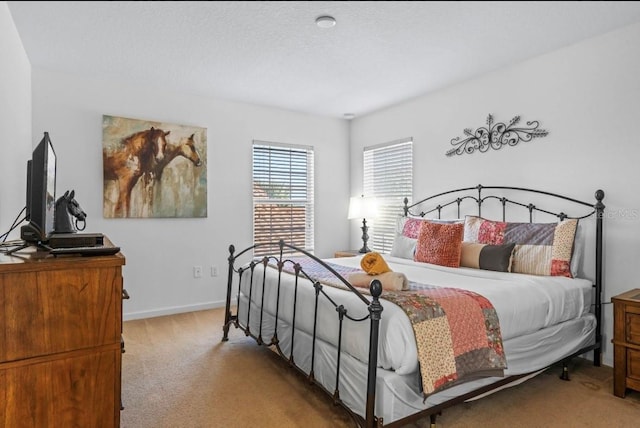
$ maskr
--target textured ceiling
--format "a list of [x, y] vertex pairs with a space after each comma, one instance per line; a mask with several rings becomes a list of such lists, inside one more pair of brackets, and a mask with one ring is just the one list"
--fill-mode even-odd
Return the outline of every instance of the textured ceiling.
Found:
[[[229, 1], [209, 2], [168, 1], [48, 2], [8, 1], [8, 6], [32, 66], [90, 77], [163, 87], [175, 91], [277, 107], [314, 114], [342, 117], [344, 113], [365, 114], [476, 76], [577, 42], [640, 21], [640, 1], [607, 1], [413, 2], [324, 1], [256, 2]], [[327, 14], [336, 18], [337, 26], [327, 29], [319, 28], [314, 24], [316, 17]]]

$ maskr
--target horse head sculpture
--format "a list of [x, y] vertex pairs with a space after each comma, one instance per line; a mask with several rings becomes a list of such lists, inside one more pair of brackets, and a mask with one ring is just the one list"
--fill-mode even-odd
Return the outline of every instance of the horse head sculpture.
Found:
[[[86, 226], [86, 214], [75, 199], [75, 190], [67, 191], [55, 202], [55, 215], [54, 219], [55, 227], [54, 226], [55, 233], [73, 233], [84, 230]], [[82, 223], [82, 227], [78, 226], [81, 221]], [[75, 222], [72, 222], [72, 218], [74, 218]]]

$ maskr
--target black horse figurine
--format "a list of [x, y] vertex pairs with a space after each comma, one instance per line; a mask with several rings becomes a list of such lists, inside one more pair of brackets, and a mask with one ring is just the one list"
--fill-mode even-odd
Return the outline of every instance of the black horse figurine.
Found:
[[[54, 233], [73, 233], [84, 230], [86, 226], [86, 214], [82, 209], [77, 201], [74, 199], [75, 191], [71, 190], [72, 191], [67, 191], [55, 202]], [[75, 218], [75, 222], [72, 222], [72, 217]], [[78, 224], [82, 221], [82, 227]]]

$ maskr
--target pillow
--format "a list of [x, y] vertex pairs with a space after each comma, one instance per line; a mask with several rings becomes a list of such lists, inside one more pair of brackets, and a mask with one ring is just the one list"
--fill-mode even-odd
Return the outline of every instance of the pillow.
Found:
[[492, 221], [476, 216], [466, 216], [464, 230], [464, 241], [496, 245], [515, 243], [511, 272], [539, 275], [572, 277], [570, 266], [578, 220], [574, 219], [564, 220], [558, 223], [516, 223]]
[[396, 233], [401, 234], [404, 236], [414, 239], [417, 239], [419, 234], [420, 228], [423, 222], [428, 221], [434, 223], [450, 224], [453, 223], [464, 223], [465, 219], [440, 219], [416, 217], [408, 217], [400, 216], [397, 223]]
[[586, 243], [585, 232], [583, 226], [579, 223], [578, 223], [575, 236], [573, 249], [573, 253], [571, 258], [570, 267], [570, 272], [574, 278], [579, 277], [585, 277], [583, 270], [582, 261]]
[[392, 247], [390, 253], [391, 256], [413, 260], [417, 239], [409, 238], [401, 234], [396, 233]]
[[511, 272], [512, 255], [515, 243], [499, 245], [494, 245], [466, 242], [462, 242], [460, 266], [494, 271], [507, 272]]
[[427, 219], [420, 217], [411, 217], [399, 216], [397, 220], [396, 229], [396, 233], [390, 253], [391, 256], [409, 259], [413, 260], [417, 240], [421, 224], [426, 221], [441, 223], [464, 223], [464, 219], [442, 220], [444, 219]]
[[[405, 223], [411, 218], [403, 216], [398, 216], [396, 226], [396, 231], [395, 236], [390, 253], [391, 256], [409, 259], [413, 260], [414, 256], [415, 246], [417, 239], [417, 234], [413, 237], [403, 234]], [[411, 219], [415, 221], [419, 219]]]
[[404, 236], [413, 239], [417, 239], [418, 237], [421, 225], [426, 219], [420, 218], [414, 218], [406, 217], [402, 223], [402, 228], [400, 233]]
[[459, 267], [464, 229], [464, 223], [437, 223], [428, 221], [424, 221], [421, 225], [418, 237], [414, 259], [415, 261], [428, 263], [450, 267]]

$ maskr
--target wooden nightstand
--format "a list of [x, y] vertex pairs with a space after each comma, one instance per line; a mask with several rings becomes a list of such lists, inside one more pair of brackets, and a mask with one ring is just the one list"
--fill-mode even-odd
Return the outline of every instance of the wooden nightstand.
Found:
[[359, 250], [343, 250], [341, 251], [336, 251], [334, 255], [335, 258], [344, 257], [352, 257], [364, 254], [359, 252]]
[[624, 397], [627, 387], [640, 392], [640, 289], [637, 288], [611, 298], [614, 306], [614, 337], [612, 341], [614, 345], [614, 396]]

